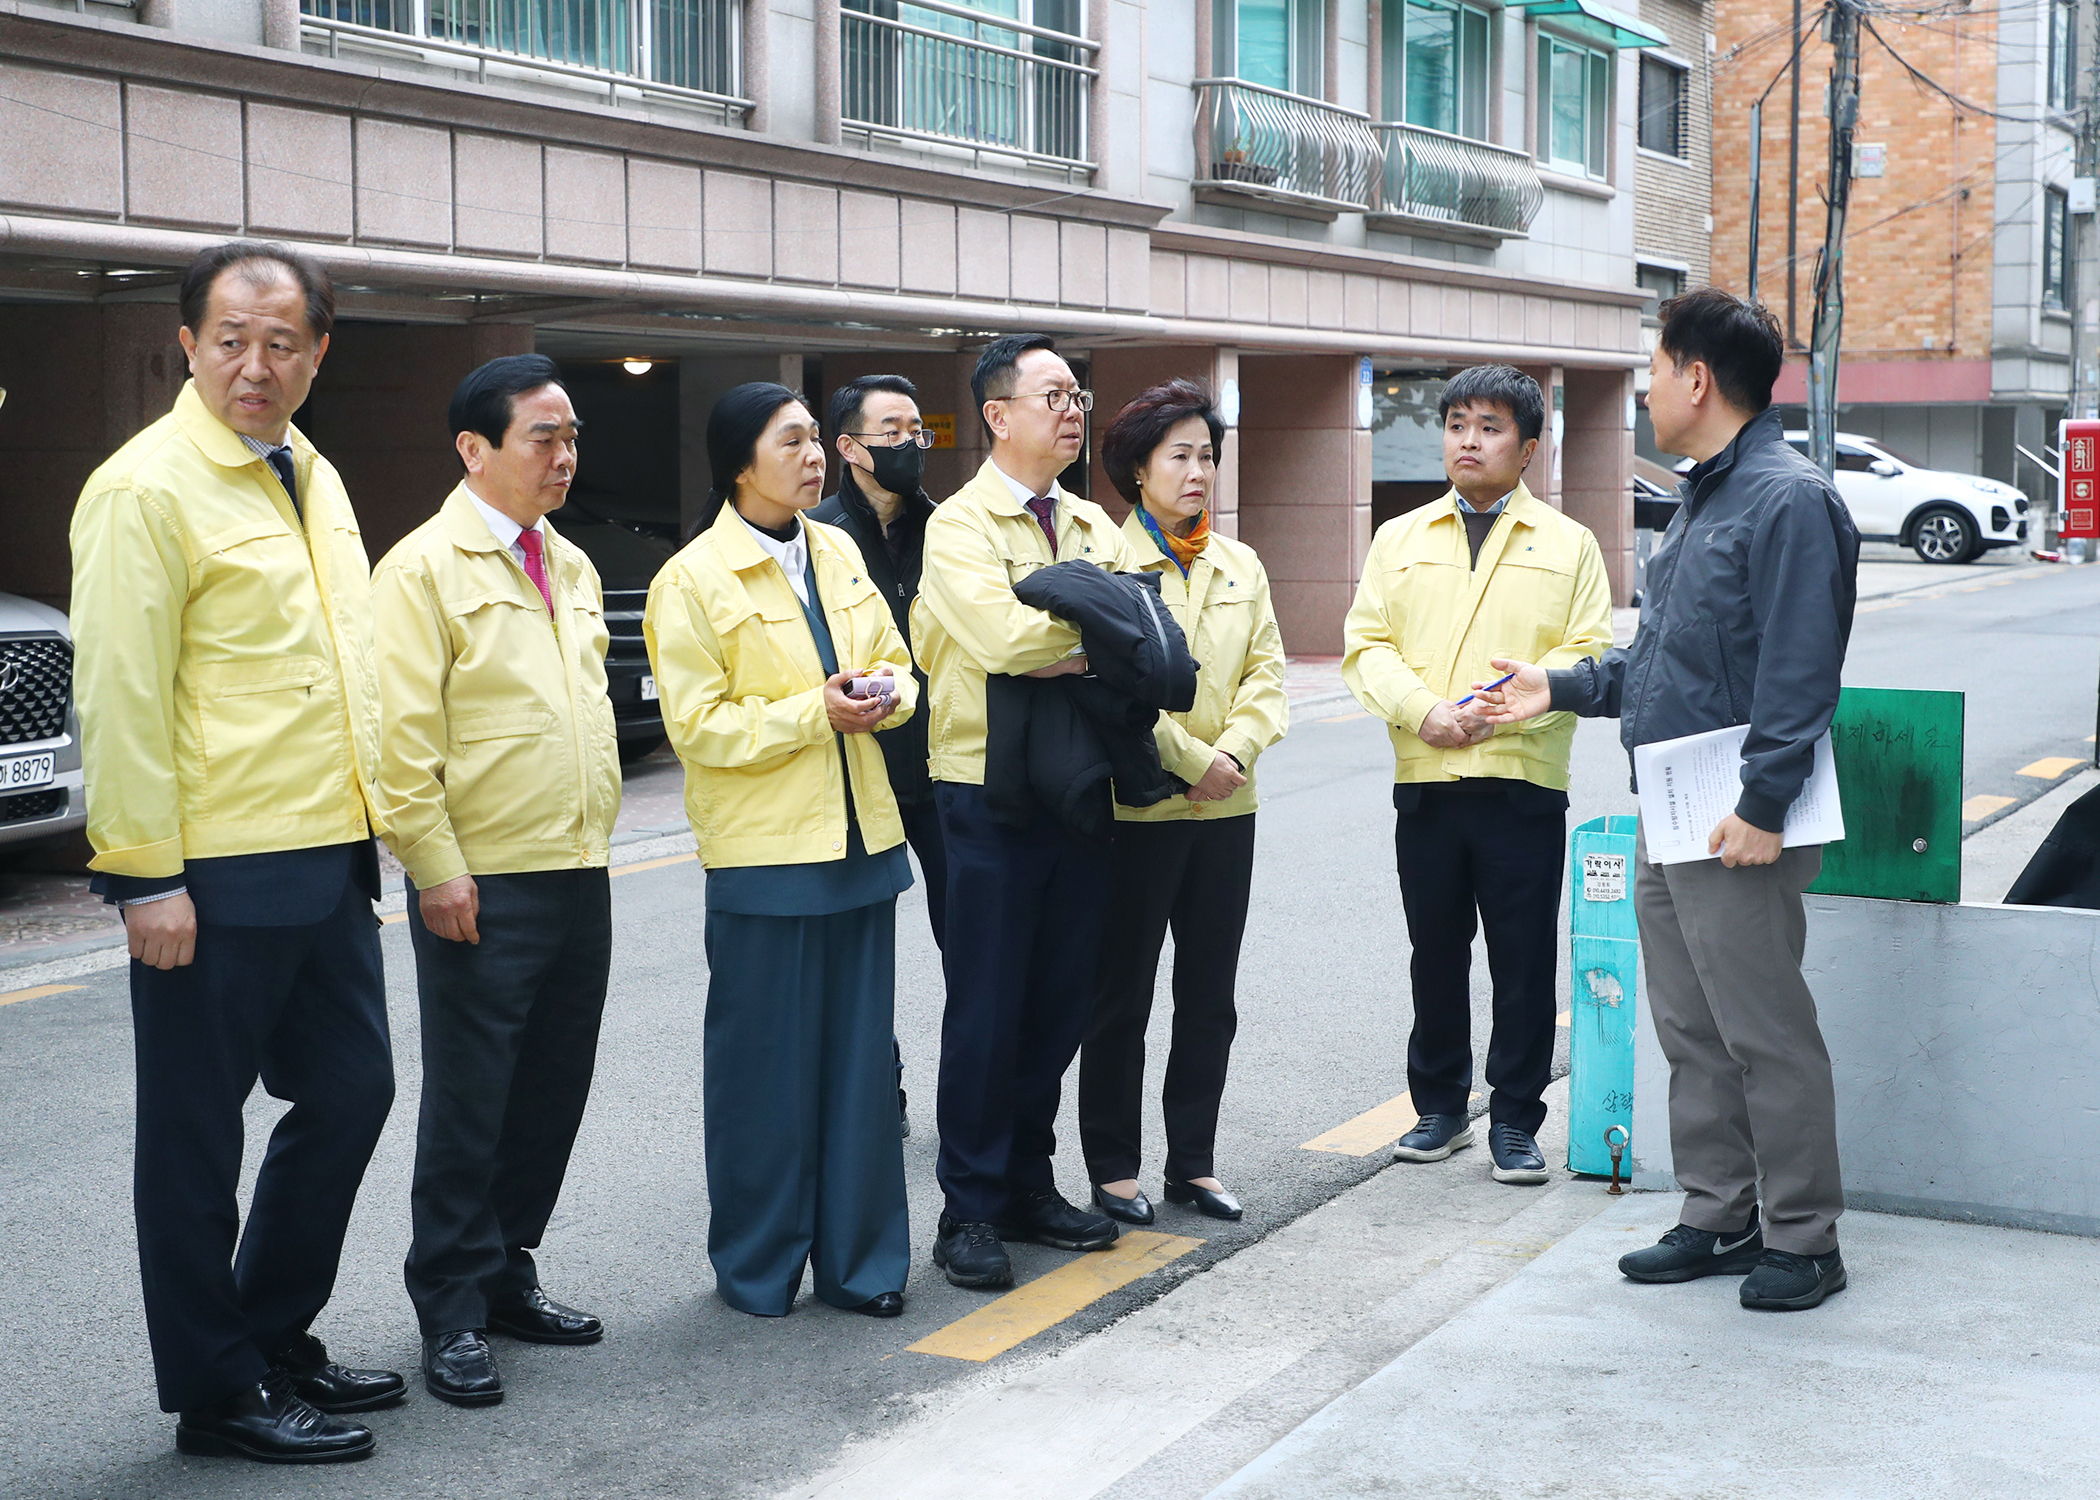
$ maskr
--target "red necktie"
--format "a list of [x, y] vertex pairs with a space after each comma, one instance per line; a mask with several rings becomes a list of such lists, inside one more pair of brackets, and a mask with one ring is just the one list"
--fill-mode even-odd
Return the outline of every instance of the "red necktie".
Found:
[[1036, 518], [1049, 543], [1053, 558], [1057, 556], [1057, 541], [1054, 526], [1054, 496], [1033, 498], [1023, 503]]
[[537, 587], [545, 602], [551, 618], [553, 610], [550, 586], [543, 559], [544, 538], [537, 529], [521, 531], [518, 541], [525, 553], [524, 566], [526, 573]]

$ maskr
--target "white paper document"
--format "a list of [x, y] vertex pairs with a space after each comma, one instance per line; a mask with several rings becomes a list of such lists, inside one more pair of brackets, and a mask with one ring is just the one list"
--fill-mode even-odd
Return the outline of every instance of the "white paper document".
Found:
[[[1633, 753], [1646, 855], [1652, 863], [1671, 864], [1710, 858], [1707, 842], [1714, 828], [1736, 808], [1742, 789], [1740, 773], [1748, 725], [1735, 727], [1639, 746]], [[1844, 835], [1831, 736], [1827, 731], [1815, 745], [1813, 771], [1785, 817], [1782, 846], [1817, 845], [1843, 840]]]

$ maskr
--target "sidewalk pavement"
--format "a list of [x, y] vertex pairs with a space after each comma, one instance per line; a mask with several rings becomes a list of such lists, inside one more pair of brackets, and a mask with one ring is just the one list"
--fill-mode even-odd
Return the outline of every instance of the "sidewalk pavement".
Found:
[[[1742, 1310], [1734, 1277], [1657, 1288], [1624, 1281], [1613, 1268], [1618, 1255], [1653, 1241], [1675, 1221], [1677, 1196], [1639, 1194], [1613, 1204], [1212, 1491], [1215, 1500], [1318, 1500], [1388, 1495], [1596, 1500], [1695, 1494], [1705, 1497], [2067, 1497], [2100, 1494], [2100, 1447], [2092, 1439], [2100, 1398], [2100, 1342], [2088, 1311], [2100, 1293], [2100, 1254], [2082, 1238], [1853, 1212], [1840, 1222], [1852, 1285], [1815, 1311], [1790, 1315]], [[1594, 1184], [1570, 1183], [1557, 1194], [1596, 1193]]]

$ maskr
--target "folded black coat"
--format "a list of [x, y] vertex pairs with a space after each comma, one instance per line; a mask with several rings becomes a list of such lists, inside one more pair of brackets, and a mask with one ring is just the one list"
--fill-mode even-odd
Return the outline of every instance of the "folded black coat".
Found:
[[1113, 831], [1111, 796], [1128, 806], [1150, 806], [1186, 789], [1187, 783], [1161, 767], [1153, 731], [1159, 711], [1185, 712], [1194, 705], [1197, 669], [1177, 623], [1164, 605], [1155, 574], [1110, 574], [1088, 563], [1067, 562], [1039, 569], [1014, 587], [1020, 601], [1054, 614], [1079, 628], [1090, 672], [1042, 679], [994, 674], [987, 679], [986, 801], [994, 818], [1023, 828], [1045, 809], [1081, 838], [1106, 843]]
[[2004, 898], [2004, 904], [2100, 909], [2100, 789], [2094, 789], [2069, 805]]

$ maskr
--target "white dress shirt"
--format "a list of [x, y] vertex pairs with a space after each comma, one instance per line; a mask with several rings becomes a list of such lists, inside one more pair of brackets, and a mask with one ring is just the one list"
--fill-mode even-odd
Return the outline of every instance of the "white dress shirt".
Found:
[[805, 528], [801, 516], [797, 513], [795, 535], [790, 541], [782, 542], [751, 523], [738, 512], [738, 517], [747, 527], [756, 541], [780, 566], [792, 588], [806, 610], [810, 604], [807, 579], [808, 553]]
[[[526, 551], [519, 542], [519, 538], [527, 528], [522, 527], [511, 518], [480, 499], [469, 485], [466, 490], [470, 501], [489, 527], [495, 539], [510, 551], [522, 569], [526, 563]], [[544, 540], [545, 530], [543, 521], [536, 521], [530, 529], [541, 534]]]

